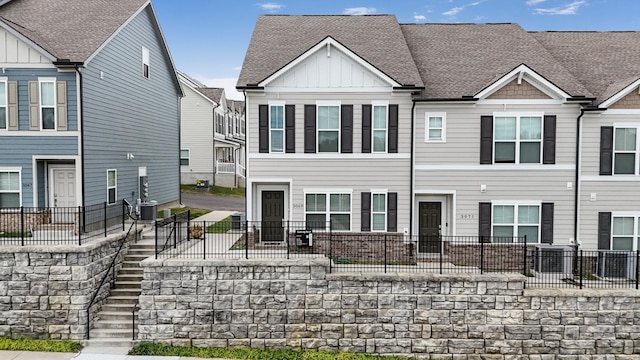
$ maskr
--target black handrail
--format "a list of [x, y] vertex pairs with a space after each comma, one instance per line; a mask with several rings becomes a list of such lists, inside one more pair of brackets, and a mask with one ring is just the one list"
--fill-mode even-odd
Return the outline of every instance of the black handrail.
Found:
[[[104, 273], [104, 275], [99, 285], [93, 295], [91, 300], [88, 305], [86, 310], [87, 314], [86, 337], [88, 341], [90, 338], [90, 310], [100, 290], [104, 284], [110, 272], [115, 266], [115, 262], [122, 249], [128, 238], [132, 229], [137, 223], [137, 218], [133, 217], [132, 212], [132, 208], [126, 200], [127, 199], [123, 199], [123, 207], [126, 206], [129, 208], [128, 215], [133, 221], [131, 225], [113, 258], [109, 267]], [[115, 280], [115, 268], [114, 270], [113, 282]]]
[[136, 310], [139, 306], [139, 297], [138, 299], [134, 305], [132, 311], [132, 340], [136, 340], [135, 337], [135, 316]]

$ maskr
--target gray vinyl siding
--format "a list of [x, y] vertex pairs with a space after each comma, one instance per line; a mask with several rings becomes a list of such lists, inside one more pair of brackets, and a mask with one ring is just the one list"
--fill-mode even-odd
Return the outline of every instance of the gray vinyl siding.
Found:
[[[634, 181], [585, 181], [581, 183], [580, 198], [580, 219], [579, 238], [585, 250], [598, 250], [597, 244], [598, 216], [598, 212], [608, 212], [627, 211], [640, 213], [640, 191], [638, 187], [638, 180]], [[590, 200], [592, 192], [596, 197], [595, 201]]]
[[[285, 161], [279, 161], [276, 167], [273, 161], [262, 159], [250, 159], [250, 165], [252, 173], [259, 174], [259, 178], [281, 178], [292, 179], [292, 199], [293, 208], [291, 221], [304, 221], [305, 216], [304, 205], [304, 189], [352, 189], [352, 231], [360, 231], [361, 192], [369, 192], [373, 189], [385, 189], [389, 192], [398, 192], [397, 209], [398, 233], [409, 227], [409, 159], [376, 159], [372, 158], [344, 161], [329, 159], [313, 159], [312, 161], [303, 159], [289, 159]], [[254, 207], [258, 201], [254, 198]]]
[[[152, 22], [150, 9], [147, 8], [138, 15], [94, 57], [83, 72], [84, 118], [84, 142], [85, 206], [106, 201], [106, 169], [117, 169], [118, 185], [118, 197], [133, 200], [138, 197], [138, 167], [147, 166], [150, 199], [162, 204], [179, 199], [179, 91], [174, 81], [170, 62], [165, 56], [164, 45]], [[142, 46], [150, 51], [150, 78], [142, 77]], [[126, 153], [134, 153], [134, 160], [127, 160]]]
[[77, 114], [77, 97], [76, 72], [59, 72], [56, 68], [49, 69], [45, 68], [29, 69], [18, 69], [6, 68], [2, 76], [6, 76], [9, 81], [17, 81], [18, 85], [18, 119], [20, 131], [29, 131], [29, 112], [28, 81], [38, 81], [39, 77], [55, 78], [59, 81], [66, 81], [67, 95], [67, 117], [68, 127], [67, 131], [78, 131]]
[[[479, 164], [480, 136], [480, 116], [485, 115], [491, 115], [495, 112], [521, 112], [525, 114], [529, 112], [542, 112], [546, 115], [556, 115], [556, 164], [575, 164], [576, 120], [580, 113], [578, 106], [544, 105], [509, 105], [505, 108], [501, 105], [478, 105], [474, 104], [464, 105], [433, 105], [417, 104], [416, 109], [415, 129], [416, 153], [416, 164]], [[446, 113], [446, 142], [425, 142], [425, 113], [431, 113], [438, 112]]]
[[[640, 121], [637, 115], [609, 114], [605, 112], [601, 114], [587, 114], [583, 117], [582, 128], [582, 136], [581, 177], [588, 178], [582, 180], [580, 186], [580, 207], [579, 230], [578, 238], [581, 242], [585, 250], [597, 250], [598, 212], [606, 212], [627, 211], [640, 213], [640, 189], [638, 185], [638, 177], [631, 175], [599, 175], [600, 151], [600, 130], [602, 126], [613, 126], [619, 123], [640, 125]], [[595, 200], [591, 199], [591, 194], [595, 194]]]
[[[478, 235], [478, 203], [483, 202], [510, 201], [524, 201], [549, 202], [554, 203], [554, 244], [568, 244], [573, 237], [574, 201], [574, 192], [567, 189], [567, 179], [571, 179], [574, 171], [546, 171], [542, 177], [531, 171], [496, 170], [486, 171], [462, 170], [460, 171], [417, 171], [415, 188], [417, 193], [426, 191], [435, 192], [440, 189], [444, 194], [455, 190], [456, 202], [455, 206], [456, 216], [456, 235]], [[486, 192], [480, 192], [481, 185], [486, 185]]]
[[410, 154], [411, 120], [412, 103], [408, 94], [389, 95], [391, 94], [361, 93], [319, 94], [280, 94], [280, 97], [268, 93], [266, 97], [252, 98], [248, 101], [247, 116], [247, 141], [249, 153], [258, 153], [258, 106], [262, 104], [268, 105], [269, 101], [284, 101], [288, 105], [295, 105], [295, 143], [296, 153], [304, 153], [304, 105], [315, 105], [317, 101], [338, 101], [343, 105], [353, 105], [353, 140], [352, 144], [353, 154], [362, 153], [362, 105], [371, 105], [372, 101], [388, 101], [390, 105], [395, 104], [399, 105], [398, 116], [399, 120], [398, 137], [398, 153]]

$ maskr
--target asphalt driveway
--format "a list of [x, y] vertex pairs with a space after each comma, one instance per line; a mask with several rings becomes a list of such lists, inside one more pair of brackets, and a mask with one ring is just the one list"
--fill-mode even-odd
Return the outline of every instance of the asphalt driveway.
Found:
[[237, 197], [213, 195], [208, 193], [187, 193], [183, 192], [181, 195], [183, 204], [191, 208], [214, 210], [243, 211], [245, 210], [245, 198]]

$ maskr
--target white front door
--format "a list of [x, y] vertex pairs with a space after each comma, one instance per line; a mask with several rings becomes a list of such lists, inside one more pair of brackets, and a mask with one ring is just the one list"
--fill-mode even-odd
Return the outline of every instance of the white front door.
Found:
[[74, 208], [77, 206], [76, 201], [76, 177], [75, 168], [63, 167], [50, 167], [50, 206], [56, 208], [65, 208], [54, 211], [53, 222], [60, 223], [68, 223], [73, 221]]

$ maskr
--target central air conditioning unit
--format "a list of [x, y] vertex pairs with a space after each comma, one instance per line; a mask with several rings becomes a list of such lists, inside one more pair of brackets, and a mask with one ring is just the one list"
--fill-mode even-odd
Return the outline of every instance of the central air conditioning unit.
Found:
[[535, 252], [535, 271], [539, 273], [554, 273], [571, 274], [573, 271], [573, 248], [569, 246], [549, 245], [540, 244], [542, 245], [536, 245]]
[[603, 278], [613, 278], [634, 279], [636, 278], [637, 264], [637, 257], [636, 252], [630, 251], [599, 251], [598, 256], [598, 261], [597, 265], [598, 275]]

